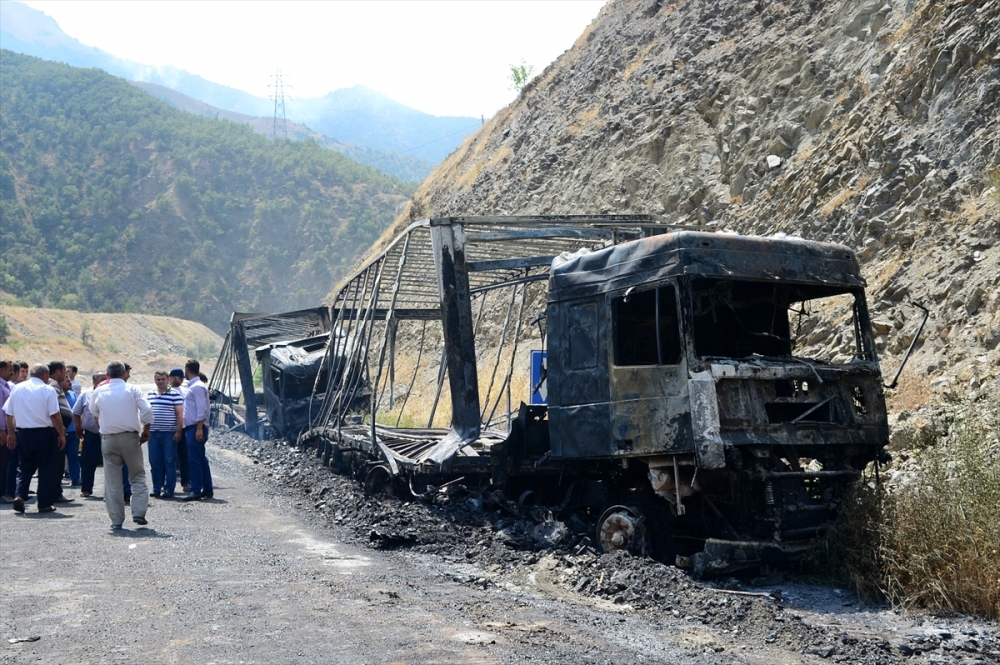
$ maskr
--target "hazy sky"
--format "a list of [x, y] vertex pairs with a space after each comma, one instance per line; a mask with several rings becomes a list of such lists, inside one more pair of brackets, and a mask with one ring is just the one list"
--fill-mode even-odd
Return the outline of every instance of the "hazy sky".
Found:
[[26, 0], [27, 4], [50, 15], [69, 36], [122, 58], [152, 65], [171, 65], [211, 80], [266, 98], [276, 69], [281, 67], [291, 108], [295, 98], [317, 97], [335, 89], [363, 84], [416, 109], [437, 115], [490, 116], [515, 98], [509, 82], [509, 67], [522, 61], [535, 66], [536, 74], [571, 46], [603, 6], [603, 0], [521, 1], [264, 2], [157, 1], [129, 2]]

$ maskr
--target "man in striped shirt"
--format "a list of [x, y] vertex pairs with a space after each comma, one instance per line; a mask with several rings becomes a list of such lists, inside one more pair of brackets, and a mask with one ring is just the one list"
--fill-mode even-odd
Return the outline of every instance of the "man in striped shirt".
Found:
[[148, 447], [148, 452], [152, 477], [152, 487], [151, 497], [173, 498], [176, 482], [177, 447], [184, 441], [183, 426], [183, 395], [169, 385], [167, 372], [157, 371], [154, 377], [156, 390], [148, 392], [147, 399], [153, 409], [153, 420]]

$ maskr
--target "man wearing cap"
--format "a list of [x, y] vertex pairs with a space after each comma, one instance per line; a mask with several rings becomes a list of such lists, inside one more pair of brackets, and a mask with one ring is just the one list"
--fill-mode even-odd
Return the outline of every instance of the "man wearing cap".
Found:
[[141, 390], [127, 385], [124, 379], [126, 372], [126, 365], [119, 361], [113, 361], [106, 366], [109, 381], [95, 390], [91, 399], [90, 408], [98, 424], [102, 439], [102, 452], [104, 464], [105, 502], [111, 522], [111, 529], [115, 531], [122, 529], [125, 515], [125, 501], [121, 468], [126, 464], [129, 469], [129, 481], [134, 491], [131, 503], [133, 521], [140, 526], [148, 524], [145, 516], [148, 505], [148, 490], [141, 446], [149, 437], [149, 427], [153, 420], [152, 410]]
[[188, 384], [188, 391], [184, 399], [183, 412], [184, 431], [187, 442], [191, 481], [190, 493], [183, 498], [184, 502], [213, 497], [213, 487], [210, 468], [205, 449], [209, 431], [208, 424], [210, 405], [207, 386], [200, 378], [200, 362], [190, 358], [186, 363], [184, 369]]
[[96, 468], [102, 464], [101, 441], [99, 427], [90, 409], [90, 401], [96, 388], [107, 381], [107, 376], [105, 372], [99, 371], [92, 374], [93, 389], [83, 393], [73, 407], [75, 429], [82, 438], [83, 444], [80, 458], [81, 468], [81, 497], [92, 497]]
[[[190, 474], [187, 449], [186, 438], [182, 438], [177, 447], [177, 466], [181, 481], [182, 489], [186, 492], [190, 492]], [[182, 398], [186, 397], [187, 392], [187, 388], [182, 385], [185, 378], [184, 370], [180, 368], [174, 368], [169, 373], [168, 378], [170, 385], [174, 390], [178, 391]]]
[[8, 432], [16, 431], [15, 446], [19, 453], [19, 465], [13, 507], [16, 512], [24, 513], [24, 504], [28, 497], [30, 481], [37, 469], [38, 475], [37, 501], [39, 513], [51, 512], [55, 510], [54, 502], [60, 494], [60, 479], [63, 461], [62, 451], [66, 441], [56, 391], [48, 385], [49, 369], [47, 365], [37, 364], [31, 368], [30, 379], [15, 386], [3, 407], [6, 414], [6, 427]]

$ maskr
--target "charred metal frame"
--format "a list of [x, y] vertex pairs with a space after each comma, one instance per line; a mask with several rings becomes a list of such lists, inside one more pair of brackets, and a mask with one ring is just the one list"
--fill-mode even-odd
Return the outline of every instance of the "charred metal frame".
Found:
[[[487, 477], [497, 484], [511, 478], [550, 477], [557, 487], [565, 475], [606, 484], [621, 504], [643, 479], [648, 493], [667, 499], [676, 526], [706, 546], [702, 567], [716, 569], [722, 554], [747, 543], [743, 558], [778, 556], [767, 548], [795, 551], [800, 540], [817, 533], [837, 505], [841, 490], [881, 453], [888, 437], [880, 373], [864, 296], [864, 281], [853, 253], [844, 246], [787, 239], [750, 238], [677, 229], [646, 215], [450, 217], [413, 222], [340, 286], [320, 328], [327, 337], [325, 367], [340, 361], [343, 372], [317, 373], [303, 445], [315, 443], [325, 462], [355, 453], [386, 477]], [[858, 360], [844, 365], [829, 365], [791, 356], [701, 357], [696, 352], [692, 282], [701, 279], [808, 287], [822, 293], [855, 295], [853, 318]], [[617, 366], [614, 355], [614, 298], [670, 285], [683, 353], [676, 363], [664, 363], [660, 323], [661, 297], [655, 294], [656, 365]], [[510, 387], [525, 316], [539, 323], [542, 344], [549, 353], [549, 407], [514, 407]], [[396, 337], [406, 321], [421, 322], [416, 363], [394, 427], [379, 422], [385, 406], [394, 407]], [[424, 362], [439, 362], [434, 400], [426, 429], [399, 428], [400, 419]], [[291, 315], [235, 315], [226, 347], [232, 356], [258, 344]], [[237, 357], [211, 384], [222, 391], [238, 374], [247, 405], [247, 428], [251, 433], [252, 365]], [[477, 354], [476, 342], [488, 297], [503, 320], [496, 352]], [[636, 506], [614, 505], [601, 525], [628, 530], [644, 522]], [[432, 428], [446, 378], [452, 403], [449, 428]], [[590, 338], [592, 361], [570, 368], [575, 334]], [[525, 312], [531, 288], [547, 297], [545, 312]], [[425, 353], [425, 340], [440, 324], [441, 354]], [[568, 313], [578, 306], [591, 318], [571, 319]], [[489, 376], [485, 395], [480, 393], [479, 378]]]

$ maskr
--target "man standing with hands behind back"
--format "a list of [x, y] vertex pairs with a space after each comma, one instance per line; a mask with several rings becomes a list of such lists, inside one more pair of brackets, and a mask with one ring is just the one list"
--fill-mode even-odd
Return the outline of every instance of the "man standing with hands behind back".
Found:
[[140, 526], [148, 524], [145, 518], [149, 498], [141, 444], [148, 440], [153, 416], [151, 407], [140, 389], [129, 386], [125, 383], [126, 367], [121, 361], [113, 361], [106, 366], [109, 382], [96, 388], [90, 401], [90, 409], [97, 422], [102, 438], [102, 450], [104, 465], [105, 501], [113, 531], [122, 529], [125, 512], [122, 466], [127, 464], [129, 471], [129, 481], [133, 489], [131, 508], [134, 522]]

